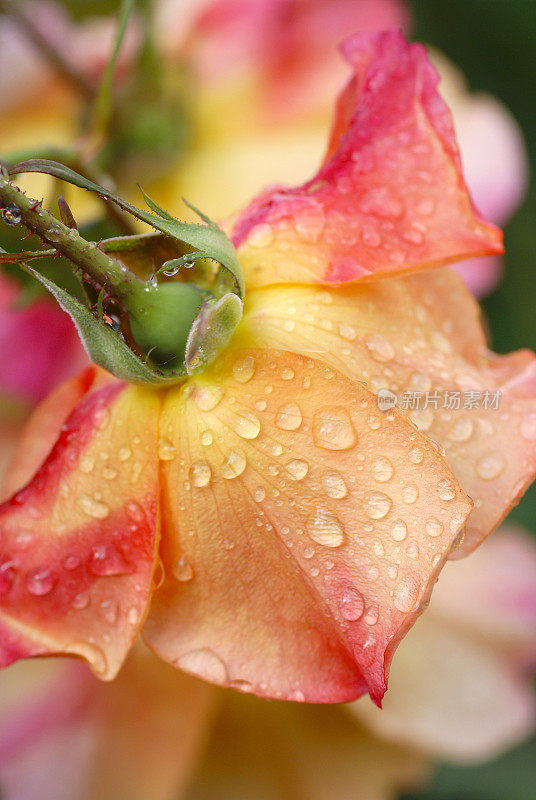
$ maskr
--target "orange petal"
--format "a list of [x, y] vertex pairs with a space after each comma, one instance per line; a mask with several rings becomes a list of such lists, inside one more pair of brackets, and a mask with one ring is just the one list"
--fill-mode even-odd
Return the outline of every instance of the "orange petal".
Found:
[[[208, 680], [265, 696], [316, 702], [343, 702], [369, 691], [377, 703], [385, 691], [386, 672], [396, 645], [417, 617], [471, 507], [436, 448], [398, 413], [378, 414], [372, 393], [318, 362], [287, 352], [248, 349], [230, 353], [210, 372], [167, 394], [161, 418], [162, 559], [167, 577], [154, 595], [144, 637], [156, 652], [171, 663]], [[413, 448], [421, 454], [418, 465], [407, 456]], [[443, 486], [449, 486], [448, 498], [441, 496]]]
[[[425, 435], [442, 445], [451, 468], [475, 505], [468, 522], [465, 540], [456, 553], [456, 558], [471, 551], [495, 528], [533, 480], [536, 470], [536, 361], [533, 354], [525, 350], [506, 356], [496, 356], [488, 351], [479, 317], [479, 308], [456, 274], [448, 269], [355, 287], [347, 286], [330, 292], [300, 287], [265, 290], [249, 295], [245, 324], [256, 333], [260, 344], [291, 348], [315, 356], [376, 392], [387, 389], [397, 394], [399, 403], [407, 406], [415, 392], [420, 392], [421, 409], [408, 408], [406, 412]], [[461, 409], [443, 407], [458, 395]], [[479, 408], [463, 408], [469, 404], [477, 391]], [[485, 408], [495, 398], [499, 399], [498, 408]], [[438, 392], [437, 410], [432, 397]]]
[[389, 31], [377, 34], [356, 36], [344, 42], [343, 52], [355, 72], [338, 102], [327, 158], [315, 178], [295, 189], [277, 188], [264, 192], [239, 216], [232, 235], [250, 286], [284, 283], [339, 283], [423, 268], [473, 256], [503, 252], [500, 232], [481, 218], [473, 206], [463, 180], [461, 165], [450, 113], [437, 91], [438, 77], [420, 44], [407, 44], [399, 32]]
[[[25, 656], [66, 653], [84, 657], [99, 676], [108, 679], [115, 675], [136, 635], [144, 615], [150, 591], [156, 545], [157, 505], [157, 473], [156, 442], [159, 399], [155, 392], [127, 386], [113, 379], [92, 385], [64, 424], [53, 450], [28, 485], [0, 507], [0, 664], [5, 665]], [[73, 400], [81, 384], [71, 382], [58, 394], [64, 401], [55, 420], [52, 413], [46, 437], [36, 443], [33, 459], [43, 450], [46, 439]], [[47, 406], [35, 419], [47, 420]], [[79, 381], [92, 381], [91, 374]]]

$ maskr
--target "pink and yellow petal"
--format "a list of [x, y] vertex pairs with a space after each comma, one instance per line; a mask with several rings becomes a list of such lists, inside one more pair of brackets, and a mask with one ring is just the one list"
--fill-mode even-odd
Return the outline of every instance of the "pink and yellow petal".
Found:
[[0, 718], [0, 779], [7, 800], [18, 800], [39, 796], [40, 800], [109, 800], [125, 796], [132, 800], [169, 800], [177, 796], [188, 782], [207, 731], [215, 694], [213, 688], [165, 665], [143, 647], [137, 646], [130, 655], [116, 680], [109, 683], [98, 681], [80, 665], [60, 659], [37, 660], [21, 662], [3, 673], [0, 688], [2, 702]]
[[156, 441], [160, 401], [156, 393], [109, 380], [89, 390], [65, 422], [55, 446], [28, 485], [0, 507], [1, 576], [0, 593], [0, 661], [4, 666], [22, 657], [51, 654], [73, 654], [86, 659], [98, 675], [109, 680], [117, 672], [143, 621], [150, 593], [157, 540], [158, 487]]
[[[207, 680], [264, 696], [318, 702], [344, 702], [368, 691], [377, 703], [384, 694], [389, 664], [397, 644], [418, 615], [471, 507], [436, 448], [398, 413], [377, 414], [374, 394], [321, 363], [289, 352], [245, 349], [232, 353], [186, 387], [170, 391], [164, 403], [160, 429], [162, 539], [160, 549], [166, 579], [153, 596], [150, 615], [143, 632], [147, 643], [164, 659]], [[418, 463], [407, 456], [412, 451], [419, 453]]]
[[420, 269], [466, 257], [503, 252], [500, 231], [480, 218], [465, 187], [451, 117], [436, 89], [438, 78], [421, 45], [407, 44], [400, 33], [394, 31], [355, 37], [344, 42], [343, 51], [355, 73], [338, 102], [328, 154], [317, 175], [302, 186], [293, 189], [277, 188], [262, 193], [236, 220], [232, 235], [250, 286], [260, 286], [278, 283], [341, 283]]
[[[505, 356], [497, 356], [487, 351], [477, 305], [453, 271], [444, 270], [331, 291], [294, 287], [267, 289], [250, 294], [244, 324], [258, 335], [260, 344], [292, 349], [320, 359], [376, 392], [386, 389], [396, 394], [400, 404], [411, 404], [413, 396], [419, 398], [420, 408], [408, 408], [407, 414], [423, 433], [444, 448], [446, 459], [475, 506], [469, 518], [464, 542], [454, 555], [458, 557], [471, 551], [495, 528], [529, 485], [536, 471], [536, 360], [528, 350]], [[449, 406], [458, 396], [459, 408]]]
[[417, 623], [400, 647], [391, 671], [390, 686], [381, 714], [376, 714], [375, 709], [360, 702], [352, 705], [352, 710], [360, 720], [370, 725], [376, 734], [391, 740], [408, 743], [431, 755], [462, 761], [489, 759], [521, 740], [533, 731], [536, 718], [536, 703], [530, 680], [536, 654], [536, 549], [533, 542], [519, 531], [501, 529], [470, 558], [459, 563], [447, 565], [440, 577], [427, 612]]

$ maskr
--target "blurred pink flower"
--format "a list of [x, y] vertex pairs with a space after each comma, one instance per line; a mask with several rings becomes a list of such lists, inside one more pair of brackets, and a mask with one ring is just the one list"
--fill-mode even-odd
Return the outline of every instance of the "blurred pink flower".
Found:
[[15, 307], [20, 288], [4, 276], [0, 278], [0, 385], [2, 392], [18, 397], [33, 404], [43, 398], [58, 383], [78, 371], [86, 361], [80, 341], [69, 317], [48, 297], [44, 297], [23, 308]]

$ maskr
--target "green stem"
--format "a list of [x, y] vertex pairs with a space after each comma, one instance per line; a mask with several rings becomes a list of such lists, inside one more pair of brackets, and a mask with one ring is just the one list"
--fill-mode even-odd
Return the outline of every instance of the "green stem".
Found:
[[133, 292], [138, 293], [149, 285], [103, 252], [94, 244], [89, 242], [79, 235], [77, 230], [69, 228], [40, 206], [36, 201], [29, 198], [0, 171], [0, 208], [7, 209], [12, 216], [20, 216], [20, 220], [29, 231], [36, 234], [77, 266], [84, 273], [94, 279], [99, 285], [104, 287], [119, 300], [126, 300]]

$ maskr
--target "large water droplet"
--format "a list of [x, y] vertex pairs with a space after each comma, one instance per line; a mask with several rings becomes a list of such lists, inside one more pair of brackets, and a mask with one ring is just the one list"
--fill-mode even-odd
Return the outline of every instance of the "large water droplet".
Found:
[[211, 431], [210, 430], [206, 430], [202, 432], [200, 439], [202, 445], [205, 446], [210, 446], [213, 442], [213, 435]]
[[348, 621], [356, 621], [361, 618], [364, 612], [364, 599], [360, 592], [350, 586], [342, 592], [338, 602], [339, 607], [342, 617]]
[[483, 480], [492, 480], [498, 477], [504, 470], [506, 466], [506, 458], [499, 452], [490, 452], [481, 457], [477, 462], [476, 469], [478, 476]]
[[426, 533], [430, 536], [434, 538], [440, 536], [443, 530], [443, 525], [440, 521], [435, 518], [431, 518], [426, 521]]
[[391, 527], [391, 536], [393, 540], [399, 542], [405, 540], [408, 534], [407, 524], [402, 520], [399, 519], [394, 521]]
[[445, 501], [449, 501], [454, 499], [456, 495], [452, 482], [448, 479], [443, 479], [438, 483], [437, 490], [438, 495], [441, 499]]
[[181, 556], [175, 563], [172, 570], [173, 575], [178, 582], [187, 582], [193, 579], [194, 575], [194, 570], [190, 562], [185, 556]]
[[393, 359], [395, 352], [393, 346], [379, 334], [371, 334], [365, 338], [365, 344], [373, 359], [378, 362], [387, 362]]
[[390, 480], [394, 473], [394, 468], [390, 460], [386, 457], [380, 456], [375, 459], [372, 463], [371, 468], [372, 475], [375, 480], [379, 482], [386, 482]]
[[211, 481], [211, 469], [208, 463], [203, 460], [199, 460], [192, 465], [190, 469], [190, 476], [192, 484], [198, 488], [206, 487]]
[[199, 409], [206, 412], [211, 411], [218, 405], [222, 398], [224, 393], [220, 387], [212, 385], [206, 385], [202, 386], [196, 386], [193, 393], [194, 402]]
[[400, 611], [406, 613], [410, 612], [414, 608], [418, 598], [419, 592], [419, 588], [415, 579], [411, 577], [406, 577], [398, 583], [394, 590], [393, 601], [394, 606]]
[[313, 422], [313, 436], [316, 445], [327, 450], [348, 450], [355, 446], [357, 440], [357, 436], [350, 417], [347, 411], [341, 407], [332, 406], [324, 408], [315, 414]]
[[49, 594], [57, 583], [57, 578], [48, 567], [43, 567], [32, 571], [27, 575], [26, 584], [28, 591], [32, 594], [38, 596], [43, 596]]
[[256, 415], [249, 411], [244, 409], [238, 413], [233, 422], [233, 426], [236, 433], [242, 438], [250, 440], [255, 439], [259, 434], [261, 426], [259, 420]]
[[240, 383], [247, 383], [253, 376], [255, 372], [255, 360], [252, 356], [248, 356], [235, 362], [232, 369], [234, 379]]
[[242, 450], [234, 449], [229, 451], [225, 461], [221, 464], [220, 469], [221, 474], [224, 479], [232, 479], [237, 477], [243, 473], [246, 467], [247, 463], [246, 457]]
[[402, 498], [403, 502], [409, 505], [415, 503], [419, 496], [419, 490], [417, 484], [407, 484], [402, 490]]
[[418, 464], [422, 463], [424, 457], [424, 453], [421, 447], [415, 446], [410, 449], [408, 455], [410, 462], [414, 464]]
[[364, 510], [368, 517], [372, 519], [381, 519], [385, 517], [391, 508], [392, 503], [391, 498], [382, 492], [370, 491], [365, 494], [364, 501]]
[[345, 540], [345, 536], [343, 527], [339, 520], [327, 510], [318, 507], [314, 514], [309, 517], [306, 525], [308, 534], [312, 540], [319, 544], [327, 547], [334, 548], [341, 546]]
[[337, 471], [327, 471], [322, 476], [322, 486], [327, 496], [336, 499], [341, 499], [347, 496], [348, 490], [345, 482], [341, 474]]
[[448, 434], [449, 439], [456, 442], [465, 442], [471, 437], [474, 427], [472, 420], [466, 417], [464, 417], [455, 421]]
[[291, 459], [285, 466], [286, 470], [292, 479], [299, 481], [306, 477], [308, 472], [309, 468], [308, 462], [302, 459], [296, 459]]
[[196, 675], [209, 682], [218, 683], [226, 683], [228, 678], [227, 669], [223, 661], [211, 650], [207, 648], [201, 648], [189, 652], [182, 655], [175, 660], [175, 663], [178, 668]]
[[277, 427], [283, 430], [296, 430], [302, 425], [302, 413], [296, 402], [289, 402], [280, 407], [276, 415], [275, 422]]

